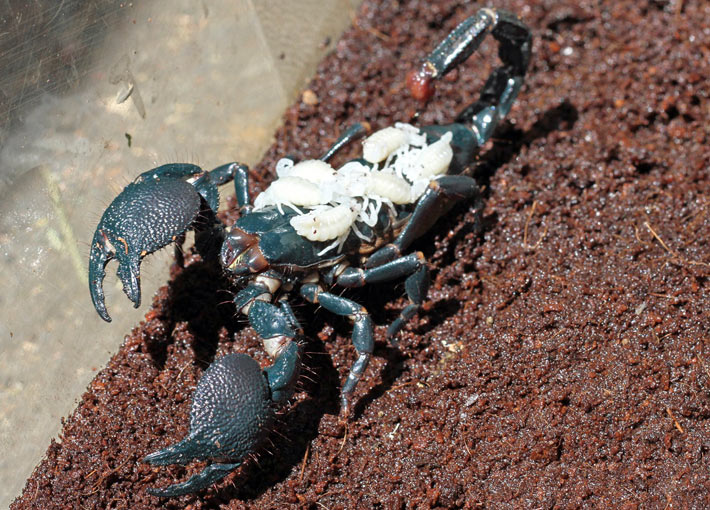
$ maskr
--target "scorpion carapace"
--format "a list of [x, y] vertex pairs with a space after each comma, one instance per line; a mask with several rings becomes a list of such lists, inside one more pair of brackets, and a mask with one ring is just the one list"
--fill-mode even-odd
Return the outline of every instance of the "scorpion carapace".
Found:
[[[498, 41], [501, 63], [488, 78], [478, 100], [464, 109], [453, 124], [415, 127], [403, 123], [375, 132], [363, 141], [363, 156], [336, 169], [327, 162], [343, 146], [368, 134], [368, 125], [359, 122], [348, 128], [320, 159], [298, 162], [285, 158], [277, 164], [278, 179], [251, 203], [249, 197], [247, 166], [230, 163], [207, 172], [192, 164], [167, 164], [144, 173], [122, 191], [103, 214], [90, 247], [89, 284], [92, 300], [100, 316], [110, 322], [102, 287], [107, 261], [118, 258], [118, 275], [130, 300], [138, 307], [141, 300], [139, 270], [142, 257], [176, 240], [180, 241], [190, 227], [196, 231], [196, 249], [201, 252], [221, 242], [220, 261], [238, 289], [234, 302], [237, 311], [247, 316], [274, 362], [263, 371], [255, 361], [244, 354], [231, 354], [215, 360], [200, 380], [192, 402], [189, 434], [183, 441], [147, 456], [145, 461], [155, 465], [184, 464], [199, 458], [213, 461], [208, 467], [185, 482], [162, 489], [149, 489], [153, 495], [169, 497], [197, 491], [223, 478], [260, 445], [279, 407], [291, 397], [302, 364], [296, 336], [302, 331], [286, 299], [295, 294], [353, 322], [352, 342], [358, 355], [341, 389], [341, 418], [349, 417], [352, 393], [366, 369], [374, 348], [373, 323], [365, 307], [341, 295], [337, 287], [351, 288], [403, 278], [409, 303], [386, 332], [391, 340], [426, 299], [429, 278], [426, 261], [421, 253], [406, 253], [409, 246], [458, 201], [469, 200], [480, 214], [481, 198], [474, 178], [461, 174], [510, 109], [522, 85], [531, 52], [531, 33], [518, 17], [505, 11], [485, 7], [456, 27], [406, 80], [415, 99], [430, 99], [436, 81], [469, 57], [489, 32]], [[234, 180], [240, 217], [228, 232], [217, 218], [218, 199], [217, 186]]]

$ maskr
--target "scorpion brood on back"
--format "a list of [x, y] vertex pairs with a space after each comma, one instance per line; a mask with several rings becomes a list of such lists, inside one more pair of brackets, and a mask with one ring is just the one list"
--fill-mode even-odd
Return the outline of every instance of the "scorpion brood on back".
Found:
[[[291, 397], [301, 366], [299, 346], [295, 340], [301, 329], [286, 299], [292, 293], [354, 322], [352, 341], [358, 355], [341, 389], [341, 418], [349, 417], [352, 394], [374, 351], [373, 324], [365, 307], [329, 289], [336, 287], [351, 288], [403, 278], [409, 303], [386, 332], [391, 340], [422, 305], [428, 290], [428, 267], [421, 253], [406, 254], [407, 248], [458, 201], [472, 199], [479, 214], [482, 205], [476, 181], [462, 173], [511, 107], [523, 82], [530, 55], [531, 33], [513, 13], [484, 7], [449, 34], [407, 80], [413, 97], [425, 101], [433, 95], [433, 83], [469, 57], [489, 32], [499, 43], [502, 65], [493, 70], [476, 102], [464, 109], [453, 124], [415, 127], [403, 123], [378, 131], [363, 141], [363, 156], [335, 170], [328, 162], [341, 147], [367, 134], [368, 126], [358, 123], [349, 128], [320, 159], [298, 162], [283, 158], [277, 166], [278, 179], [250, 205], [247, 167], [234, 162], [207, 172], [192, 164], [167, 164], [144, 173], [122, 191], [102, 215], [90, 248], [89, 285], [93, 304], [101, 317], [109, 322], [102, 286], [107, 262], [115, 257], [125, 293], [137, 307], [140, 302], [139, 268], [142, 257], [180, 239], [189, 228], [196, 230], [196, 249], [206, 256], [216, 241], [221, 243], [220, 262], [239, 290], [233, 300], [237, 311], [246, 315], [274, 362], [263, 371], [257, 362], [244, 354], [231, 354], [215, 360], [200, 379], [192, 404], [189, 434], [183, 441], [146, 456], [145, 461], [155, 465], [185, 464], [195, 459], [213, 461], [199, 475], [164, 489], [149, 489], [152, 494], [169, 497], [189, 493], [209, 486], [240, 465], [262, 442], [278, 408]], [[217, 186], [234, 180], [240, 216], [228, 233], [216, 217], [219, 202]]]

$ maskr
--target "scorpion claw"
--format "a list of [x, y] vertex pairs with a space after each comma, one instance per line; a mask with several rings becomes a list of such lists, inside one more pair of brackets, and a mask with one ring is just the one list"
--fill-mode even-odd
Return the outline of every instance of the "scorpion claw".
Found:
[[163, 169], [159, 168], [143, 174], [125, 188], [107, 208], [98, 225], [92, 242], [89, 265], [89, 286], [93, 303], [100, 316], [107, 321], [111, 320], [106, 309], [103, 285], [106, 264], [115, 257], [119, 264], [117, 274], [123, 285], [124, 292], [137, 308], [141, 301], [140, 278], [140, 264], [143, 257], [169, 244], [188, 229], [199, 214], [202, 200], [199, 193], [190, 183], [169, 174], [171, 167]]
[[[114, 258], [118, 260], [119, 265], [116, 273], [123, 285], [124, 292], [137, 309], [140, 305], [141, 301], [140, 276], [140, 255], [127, 248], [124, 252], [115, 252], [114, 245], [109, 239], [109, 235], [100, 225], [95, 234], [91, 250], [89, 264], [89, 285], [91, 297], [96, 310], [105, 321], [111, 322], [111, 318], [107, 311], [103, 286], [103, 281], [105, 277], [105, 268], [108, 262]], [[120, 236], [118, 241], [124, 243], [128, 247], [126, 241]]]
[[107, 240], [102, 230], [97, 229], [91, 247], [89, 265], [89, 287], [92, 300], [94, 306], [101, 318], [108, 322], [111, 322], [111, 318], [108, 313], [105, 304], [105, 298], [103, 288], [103, 282], [105, 275], [105, 267], [108, 261], [115, 256], [107, 246]]
[[174, 497], [182, 495], [189, 494], [208, 487], [223, 478], [232, 471], [241, 465], [241, 463], [227, 464], [221, 464], [215, 463], [208, 466], [201, 472], [194, 475], [185, 482], [171, 485], [163, 489], [152, 488], [148, 488], [147, 491], [151, 495], [159, 497]]
[[120, 279], [123, 285], [124, 292], [129, 299], [134, 304], [134, 308], [139, 308], [141, 301], [140, 276], [140, 268], [139, 270], [140, 260], [137, 258], [120, 263], [117, 271], [117, 275]]
[[242, 463], [244, 458], [255, 450], [266, 435], [275, 415], [269, 384], [258, 363], [246, 354], [230, 354], [215, 361], [205, 372], [198, 384], [191, 409], [189, 435], [182, 441], [146, 456], [144, 461], [154, 465], [185, 464], [193, 460], [226, 459], [230, 463], [213, 463], [187, 481], [161, 489], [150, 489], [151, 494], [166, 497], [190, 493], [206, 487], [218, 481]]

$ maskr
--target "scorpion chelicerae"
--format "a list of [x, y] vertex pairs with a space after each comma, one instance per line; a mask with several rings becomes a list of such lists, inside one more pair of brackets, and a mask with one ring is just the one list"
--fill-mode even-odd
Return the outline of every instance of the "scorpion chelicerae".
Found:
[[[420, 252], [406, 254], [408, 247], [458, 201], [471, 199], [480, 214], [480, 192], [474, 179], [462, 173], [511, 107], [523, 83], [531, 51], [531, 33], [515, 14], [485, 7], [456, 27], [406, 80], [414, 98], [427, 101], [434, 93], [434, 82], [468, 58], [489, 32], [498, 42], [501, 65], [493, 70], [477, 101], [465, 108], [453, 124], [416, 127], [403, 123], [377, 131], [364, 140], [362, 157], [335, 169], [328, 162], [341, 147], [369, 133], [365, 122], [350, 126], [320, 159], [297, 162], [286, 157], [277, 163], [277, 179], [250, 204], [247, 166], [233, 162], [207, 172], [192, 164], [167, 164], [141, 174], [116, 197], [100, 219], [90, 248], [89, 285], [94, 306], [103, 319], [110, 322], [102, 287], [107, 262], [116, 257], [124, 292], [137, 308], [140, 302], [140, 264], [143, 257], [175, 241], [180, 242], [190, 227], [196, 232], [196, 249], [205, 253], [221, 242], [220, 262], [238, 289], [233, 303], [263, 340], [264, 349], [275, 361], [263, 371], [255, 360], [244, 354], [229, 354], [214, 361], [200, 378], [192, 403], [189, 434], [184, 440], [147, 456], [145, 461], [154, 465], [185, 464], [193, 460], [213, 460], [201, 473], [164, 489], [148, 489], [154, 495], [169, 497], [193, 492], [213, 484], [241, 464], [263, 441], [278, 408], [292, 396], [301, 368], [300, 348], [296, 339], [301, 329], [286, 298], [293, 293], [353, 322], [352, 342], [358, 355], [341, 389], [341, 418], [348, 419], [354, 389], [365, 371], [374, 348], [373, 324], [365, 307], [331, 290], [335, 287], [351, 288], [403, 278], [409, 303], [386, 332], [390, 340], [417, 311], [426, 297], [429, 279], [426, 260]], [[217, 186], [234, 180], [240, 216], [228, 232], [216, 216], [219, 203]]]

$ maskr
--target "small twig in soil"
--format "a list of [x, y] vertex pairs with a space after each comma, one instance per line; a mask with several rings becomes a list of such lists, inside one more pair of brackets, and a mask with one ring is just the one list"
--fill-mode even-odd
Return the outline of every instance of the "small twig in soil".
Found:
[[310, 452], [310, 443], [308, 443], [303, 459], [302, 464], [299, 480], [299, 483], [302, 483], [304, 477], [307, 460]]
[[680, 17], [683, 11], [684, 0], [677, 0], [675, 7], [675, 14], [676, 18]]
[[708, 267], [710, 267], [710, 264], [703, 262], [689, 260], [682, 256], [676, 251], [672, 250], [661, 238], [655, 231], [647, 220], [644, 224], [649, 231], [650, 231], [652, 235], [672, 257], [670, 260], [670, 262], [680, 265], [686, 264], [689, 265], [698, 265]]
[[547, 233], [547, 226], [544, 226], [542, 234], [538, 240], [534, 245], [530, 246], [527, 241], [528, 237], [528, 231], [530, 222], [535, 210], [537, 202], [538, 201], [534, 200], [530, 210], [524, 227], [523, 244], [524, 249], [529, 250], [527, 249], [534, 250], [540, 245], [542, 241], [545, 237]]
[[701, 354], [698, 354], [697, 357], [701, 364], [708, 378], [710, 378], [710, 370], [704, 360]]
[[668, 406], [667, 405], [666, 410], [667, 413], [674, 423], [675, 427], [680, 433], [684, 433], [684, 430], [672, 413], [672, 412]]
[[[409, 381], [396, 385], [392, 386], [389, 391], [393, 391], [404, 387], [419, 383], [421, 381]], [[422, 383], [423, 386], [426, 387], [426, 383]]]
[[339, 449], [331, 458], [330, 460], [331, 464], [338, 456], [342, 451], [343, 450], [347, 440], [348, 434], [348, 425], [346, 421], [344, 432], [343, 440]]
[[390, 41], [390, 36], [373, 27], [365, 27], [360, 24], [358, 19], [355, 14], [354, 11], [350, 11], [352, 25], [359, 29], [369, 33], [380, 39], [384, 41]]
[[642, 245], [644, 246], [648, 246], [648, 243], [645, 242], [641, 240], [638, 227], [635, 225], [634, 224], [635, 237], [638, 242]]
[[665, 335], [661, 337], [659, 337], [655, 330], [651, 329], [652, 332], [655, 340], [656, 345], [660, 345], [663, 340], [672, 335], [672, 333], [668, 333]]
[[666, 493], [665, 496], [666, 496], [667, 504], [664, 508], [664, 510], [668, 510], [673, 508], [673, 502], [672, 498], [670, 494]]
[[489, 284], [493, 289], [497, 289], [501, 286], [500, 285], [499, 279], [494, 276], [490, 275], [484, 275], [481, 273], [479, 273], [479, 279], [483, 282]]
[[653, 236], [663, 247], [666, 251], [675, 255], [675, 252], [669, 248], [666, 244], [654, 230], [651, 226], [649, 222], [644, 222], [644, 224], [649, 231], [650, 231]]
[[464, 433], [462, 433], [461, 436], [462, 441], [465, 449], [469, 457], [470, 458], [474, 457], [473, 456], [470, 448], [467, 441]]
[[181, 376], [184, 371], [190, 364], [190, 362], [186, 362], [180, 370], [176, 377], [175, 378], [176, 381], [180, 379]]
[[87, 496], [95, 493], [99, 491], [99, 487], [109, 476], [117, 471], [124, 465], [128, 462], [129, 458], [127, 458], [116, 467], [101, 475], [93, 486], [91, 491], [83, 495]]

